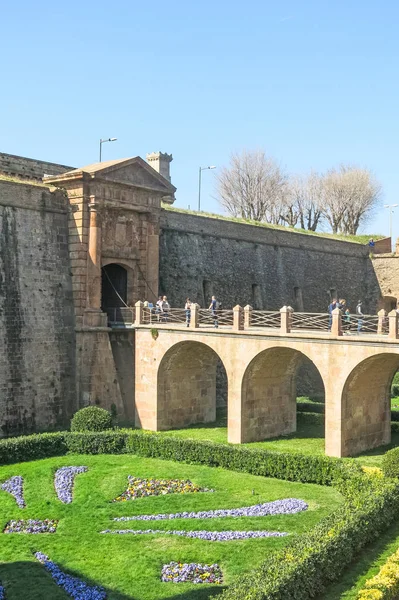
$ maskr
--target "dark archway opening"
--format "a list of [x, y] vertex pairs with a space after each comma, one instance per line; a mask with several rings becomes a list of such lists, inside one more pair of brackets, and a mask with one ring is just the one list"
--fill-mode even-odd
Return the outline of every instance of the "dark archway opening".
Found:
[[111, 308], [118, 308], [126, 306], [127, 302], [127, 270], [123, 267], [113, 263], [102, 267], [102, 284], [101, 307], [104, 312]]

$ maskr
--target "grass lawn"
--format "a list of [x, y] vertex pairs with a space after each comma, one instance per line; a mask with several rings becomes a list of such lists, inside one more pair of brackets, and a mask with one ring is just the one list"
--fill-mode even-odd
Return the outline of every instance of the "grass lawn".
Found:
[[[25, 510], [18, 508], [13, 497], [0, 490], [0, 508], [1, 532], [9, 519], [59, 519], [58, 531], [53, 534], [0, 534], [0, 579], [6, 588], [7, 600], [66, 599], [67, 595], [57, 586], [45, 570], [32, 556], [35, 551], [44, 552], [64, 570], [83, 579], [88, 583], [105, 586], [110, 600], [156, 600], [166, 598], [202, 600], [221, 590], [221, 586], [162, 583], [160, 577], [162, 565], [171, 561], [219, 563], [224, 573], [224, 582], [228, 584], [248, 570], [255, 567], [271, 552], [285, 544], [289, 537], [218, 542], [159, 535], [100, 535], [100, 531], [107, 528], [209, 530], [257, 530], [284, 531], [295, 535], [308, 530], [321, 518], [336, 508], [343, 501], [338, 492], [331, 488], [264, 478], [220, 469], [124, 455], [72, 456], [55, 458], [0, 467], [0, 482], [16, 474], [24, 477]], [[309, 504], [309, 510], [295, 515], [184, 520], [162, 521], [147, 523], [133, 521], [125, 523], [111, 521], [111, 517], [224, 508], [235, 508], [285, 498], [300, 498]], [[122, 503], [110, 502], [127, 487], [127, 475], [149, 478], [174, 478], [189, 479], [203, 487], [213, 488], [215, 492], [142, 498]], [[53, 484], [54, 471], [64, 465], [85, 465], [89, 472], [76, 476], [73, 503], [65, 506], [57, 498]]]
[[[306, 424], [301, 421], [300, 413], [298, 417], [297, 431], [292, 434], [270, 439], [260, 442], [255, 442], [242, 445], [251, 448], [262, 448], [266, 450], [270, 450], [284, 452], [299, 452], [305, 454], [320, 455], [324, 455], [324, 426], [321, 424]], [[175, 437], [181, 437], [199, 440], [207, 440], [222, 443], [227, 443], [227, 434], [226, 417], [222, 416], [213, 424], [199, 425], [195, 425], [188, 428], [163, 432], [159, 435], [172, 435]], [[366, 452], [355, 458], [363, 465], [368, 466], [380, 466], [383, 455], [390, 449], [399, 445], [399, 433], [392, 433], [390, 445], [383, 446]], [[298, 402], [312, 402], [307, 398], [301, 397]], [[399, 407], [399, 398], [396, 398], [397, 402]]]

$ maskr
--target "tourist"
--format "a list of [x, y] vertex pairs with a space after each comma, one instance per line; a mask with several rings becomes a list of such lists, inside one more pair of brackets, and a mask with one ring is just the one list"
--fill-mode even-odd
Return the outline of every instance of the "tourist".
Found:
[[371, 238], [368, 243], [369, 246], [371, 250], [373, 250], [375, 246], [375, 242], [374, 242], [373, 238]]
[[166, 295], [162, 297], [161, 310], [161, 319], [163, 322], [167, 322], [168, 318], [168, 315], [170, 310], [170, 306], [167, 300], [167, 296]]
[[351, 317], [349, 307], [346, 307], [346, 309], [344, 313], [343, 326], [344, 333], [345, 332], [349, 334], [351, 329]]
[[358, 318], [357, 325], [357, 332], [360, 333], [362, 329], [363, 323], [363, 319], [364, 315], [362, 311], [362, 302], [360, 299], [356, 307], [356, 314]]
[[191, 318], [191, 303], [190, 298], [186, 298], [185, 308], [186, 320], [186, 326], [189, 327]]
[[155, 315], [156, 313], [158, 321], [159, 323], [160, 319], [162, 312], [162, 303], [163, 299], [162, 296], [159, 296], [157, 301], [156, 304]]
[[337, 299], [333, 297], [332, 301], [328, 307], [329, 318], [329, 322], [328, 329], [330, 332], [332, 325], [332, 313], [335, 308], [337, 308]]
[[215, 296], [212, 296], [211, 303], [208, 309], [212, 312], [212, 316], [214, 321], [214, 327], [218, 329], [218, 314], [219, 302], [217, 301]]

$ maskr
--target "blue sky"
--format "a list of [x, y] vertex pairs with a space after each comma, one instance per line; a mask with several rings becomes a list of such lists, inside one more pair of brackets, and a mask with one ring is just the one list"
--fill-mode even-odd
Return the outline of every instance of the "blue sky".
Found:
[[[219, 167], [228, 163], [230, 152], [258, 147], [275, 156], [289, 171], [323, 170], [344, 160], [371, 168], [384, 186], [384, 198], [369, 231], [388, 234], [388, 215], [382, 204], [399, 202], [399, 124], [398, 29], [399, 3], [393, 1], [357, 0], [248, 1], [156, 2], [70, 1], [66, 3], [22, 1], [2, 4], [1, 17], [2, 92], [0, 96], [0, 151], [79, 166], [97, 161], [99, 137], [117, 137], [119, 141], [103, 146], [103, 160], [139, 155], [158, 150], [173, 153], [172, 180], [178, 189], [176, 206], [196, 208], [198, 190], [198, 167], [213, 164]], [[203, 173], [203, 210], [220, 211], [213, 194], [215, 171]], [[399, 206], [394, 217], [394, 234], [399, 236]]]

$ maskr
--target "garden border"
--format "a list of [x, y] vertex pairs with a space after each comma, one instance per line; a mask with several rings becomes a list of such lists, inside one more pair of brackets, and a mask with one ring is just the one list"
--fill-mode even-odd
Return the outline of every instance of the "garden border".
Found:
[[337, 579], [362, 548], [373, 541], [388, 528], [395, 518], [399, 509], [399, 482], [376, 473], [364, 473], [359, 464], [354, 461], [327, 457], [278, 452], [232, 445], [178, 438], [136, 430], [114, 430], [114, 431], [78, 433], [66, 432], [34, 435], [0, 440], [0, 464], [10, 464], [16, 461], [27, 461], [70, 453], [89, 454], [116, 454], [129, 453], [142, 456], [224, 468], [256, 475], [323, 485], [334, 485], [345, 497], [344, 505], [333, 514], [321, 520], [310, 532], [294, 538], [281, 550], [275, 553], [257, 569], [242, 577], [240, 581], [233, 584], [218, 597], [227, 600], [307, 600], [321, 593], [329, 583]]

